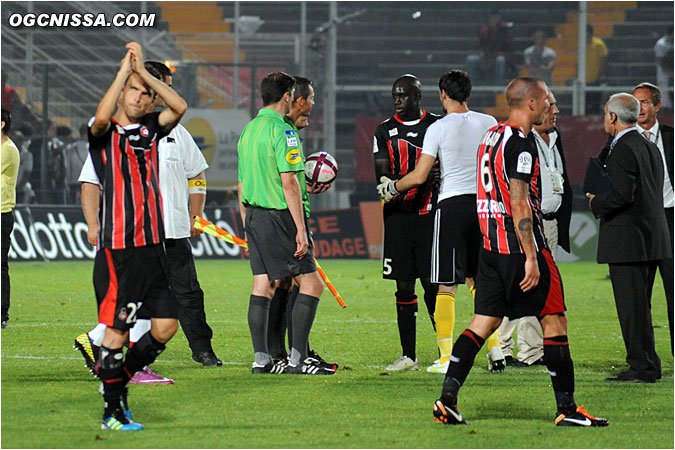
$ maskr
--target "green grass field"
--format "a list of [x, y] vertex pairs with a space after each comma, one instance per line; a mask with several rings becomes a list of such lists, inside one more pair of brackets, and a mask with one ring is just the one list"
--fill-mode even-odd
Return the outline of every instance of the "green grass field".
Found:
[[[604, 378], [625, 368], [625, 354], [606, 268], [592, 263], [567, 263], [561, 265], [568, 307], [570, 347], [575, 363], [577, 400], [593, 414], [611, 419], [611, 427], [600, 429], [556, 428], [553, 423], [555, 404], [549, 376], [543, 367], [511, 368], [501, 374], [488, 373], [484, 350], [478, 355], [475, 366], [460, 394], [460, 408], [471, 425], [463, 427], [445, 426], [432, 421], [431, 406], [440, 393], [442, 376], [423, 371], [384, 375], [381, 369], [400, 355], [393, 300], [394, 282], [381, 280], [379, 261], [325, 261], [321, 263], [349, 306], [342, 310], [326, 289], [322, 298], [311, 338], [312, 346], [327, 359], [341, 364], [335, 377], [251, 375], [252, 350], [246, 318], [251, 276], [246, 261], [199, 261], [198, 270], [207, 303], [207, 318], [214, 331], [213, 349], [225, 363], [224, 368], [203, 368], [192, 361], [185, 337], [180, 330], [153, 367], [158, 373], [176, 379], [175, 385], [130, 386], [130, 399], [136, 420], [147, 427], [142, 433], [117, 433], [99, 430], [102, 400], [97, 392], [99, 384], [84, 368], [80, 353], [72, 349], [74, 337], [96, 325], [96, 311], [91, 280], [93, 263], [11, 263], [12, 299], [10, 327], [1, 331], [2, 448], [509, 448], [673, 448], [673, 359], [670, 353], [663, 287], [657, 275], [653, 307], [657, 350], [663, 361], [663, 379], [652, 385], [620, 385], [604, 383]], [[417, 349], [421, 367], [436, 359], [435, 338], [424, 307], [420, 305]], [[456, 335], [467, 326], [474, 310], [467, 288], [458, 294]]]

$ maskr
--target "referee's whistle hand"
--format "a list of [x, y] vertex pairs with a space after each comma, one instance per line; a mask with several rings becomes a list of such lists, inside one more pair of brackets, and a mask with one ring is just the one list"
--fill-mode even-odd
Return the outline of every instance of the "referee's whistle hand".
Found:
[[296, 236], [296, 251], [293, 255], [301, 260], [307, 253], [308, 247], [308, 241], [305, 233], [299, 232]]

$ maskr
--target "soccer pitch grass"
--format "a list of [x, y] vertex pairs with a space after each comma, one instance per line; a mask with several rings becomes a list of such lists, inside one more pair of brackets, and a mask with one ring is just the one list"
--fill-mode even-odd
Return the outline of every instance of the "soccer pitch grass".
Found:
[[[503, 448], [673, 448], [673, 369], [663, 289], [659, 275], [654, 288], [653, 311], [657, 349], [663, 364], [663, 379], [654, 384], [608, 384], [603, 379], [625, 368], [625, 354], [606, 267], [590, 263], [565, 263], [560, 266], [565, 286], [568, 310], [570, 345], [575, 364], [577, 401], [595, 415], [610, 418], [609, 428], [558, 428], [554, 426], [555, 402], [545, 367], [509, 368], [503, 374], [489, 374], [484, 350], [476, 357], [476, 364], [460, 394], [460, 406], [470, 426], [444, 426], [432, 420], [432, 403], [440, 395], [442, 376], [423, 371], [437, 357], [435, 339], [425, 308], [420, 300], [417, 348], [421, 371], [385, 375], [381, 369], [400, 355], [393, 297], [394, 282], [382, 280], [380, 262], [326, 260], [321, 263], [349, 306], [343, 311], [327, 290], [323, 293], [310, 342], [326, 359], [341, 364], [336, 376], [251, 375], [252, 350], [247, 323], [247, 307], [252, 278], [246, 261], [198, 261], [198, 274], [206, 296], [207, 319], [214, 330], [213, 347], [225, 364], [223, 368], [204, 368], [192, 361], [186, 339], [180, 330], [153, 366], [158, 373], [176, 379], [175, 385], [130, 386], [130, 400], [135, 419], [147, 427], [143, 432], [125, 433], [99, 430], [103, 400], [97, 392], [99, 384], [83, 367], [83, 358], [71, 347], [76, 336], [92, 328], [96, 321], [91, 262], [11, 263], [12, 293], [9, 328], [1, 331], [2, 448]], [[467, 288], [459, 289], [455, 337], [467, 326], [474, 310]]]

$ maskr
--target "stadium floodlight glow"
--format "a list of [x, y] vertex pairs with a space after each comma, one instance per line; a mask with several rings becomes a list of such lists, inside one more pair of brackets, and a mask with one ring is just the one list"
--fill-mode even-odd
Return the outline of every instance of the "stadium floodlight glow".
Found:
[[422, 15], [421, 11], [417, 10], [419, 11], [415, 11], [412, 15], [413, 20], [414, 19], [418, 19]]

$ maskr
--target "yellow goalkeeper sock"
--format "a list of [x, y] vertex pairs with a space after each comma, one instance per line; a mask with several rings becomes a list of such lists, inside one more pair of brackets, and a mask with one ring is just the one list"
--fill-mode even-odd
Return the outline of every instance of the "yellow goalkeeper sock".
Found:
[[492, 348], [496, 346], [500, 347], [499, 336], [499, 331], [497, 328], [487, 340], [486, 343], [487, 351], [490, 352]]
[[440, 363], [443, 364], [449, 360], [452, 353], [454, 328], [455, 322], [455, 295], [447, 292], [438, 292], [436, 299], [436, 305], [434, 314], [434, 318], [436, 323], [436, 329], [437, 343], [440, 353]]

